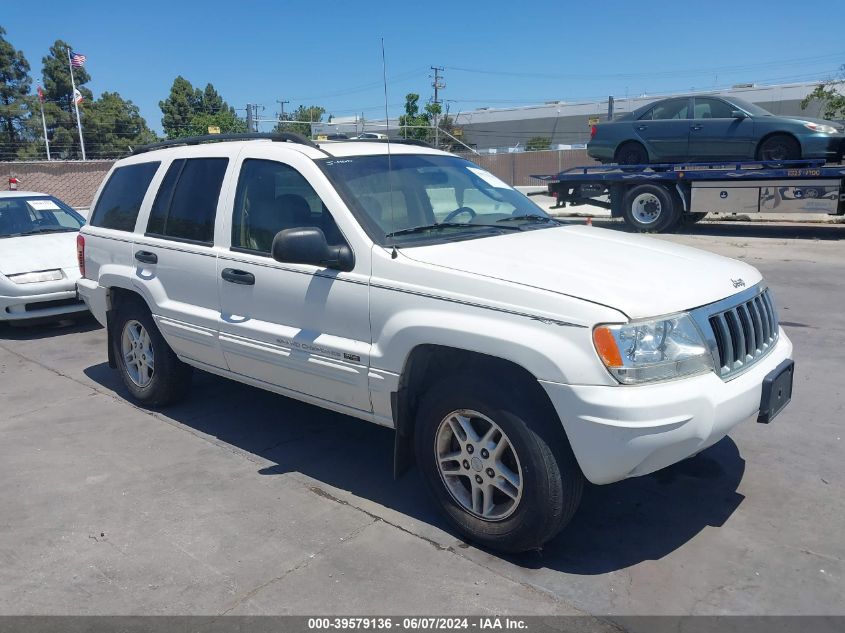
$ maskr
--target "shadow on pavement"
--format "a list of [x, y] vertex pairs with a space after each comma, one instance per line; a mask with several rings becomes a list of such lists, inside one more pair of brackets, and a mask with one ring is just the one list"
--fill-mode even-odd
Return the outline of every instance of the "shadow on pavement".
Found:
[[[348, 492], [452, 533], [427, 495], [416, 467], [397, 481], [392, 478], [393, 431], [202, 372], [196, 372], [191, 396], [184, 402], [160, 412], [171, 419], [268, 461], [257, 472], [269, 476], [296, 471], [320, 483]], [[587, 486], [582, 504], [572, 523], [541, 552], [505, 558], [518, 566], [551, 568], [575, 574], [599, 574], [627, 567], [643, 560], [660, 559], [686, 543], [705, 527], [722, 525], [744, 498], [736, 492], [744, 471], [744, 463], [735, 444], [727, 438], [696, 457], [655, 474], [605, 486]], [[85, 369], [86, 376], [122, 397], [128, 396], [117, 373], [103, 363]]]
[[100, 324], [87, 312], [80, 316], [73, 316], [58, 320], [54, 319], [39, 319], [30, 321], [10, 323], [0, 323], [0, 340], [35, 340], [86, 332], [101, 328]]
[[[712, 222], [707, 221], [696, 224], [678, 227], [671, 233], [685, 235], [696, 235], [720, 237], [821, 240], [830, 241], [845, 240], [845, 224], [816, 224], [752, 222], [716, 221]], [[612, 220], [608, 218], [592, 218], [593, 226], [633, 233], [621, 220]], [[587, 219], [582, 217], [572, 218], [563, 217], [557, 218], [568, 224], [585, 224]]]

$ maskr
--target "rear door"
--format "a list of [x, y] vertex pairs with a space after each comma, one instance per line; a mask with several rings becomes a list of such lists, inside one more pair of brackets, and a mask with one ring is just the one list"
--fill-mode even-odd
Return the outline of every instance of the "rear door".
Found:
[[[223, 149], [210, 147], [199, 157], [173, 159], [168, 165], [151, 207], [143, 235], [137, 235], [133, 248], [136, 283], [140, 284], [151, 305], [157, 325], [168, 343], [178, 355], [212, 367], [227, 368], [218, 338], [219, 299], [217, 285], [217, 255], [214, 245], [215, 220], [224, 179], [233, 162]], [[219, 153], [208, 153], [216, 148]]]
[[657, 103], [637, 120], [631, 122], [635, 136], [642, 140], [644, 145], [648, 148], [651, 162], [686, 160], [687, 156], [689, 137], [689, 117], [691, 102], [690, 98], [678, 98], [661, 101]]
[[694, 97], [693, 118], [690, 123], [689, 150], [690, 158], [694, 160], [754, 159], [754, 125], [752, 117], [734, 118], [731, 114], [736, 108], [722, 99], [711, 97]]
[[[237, 185], [225, 210], [229, 248], [219, 254], [217, 280], [220, 296], [220, 340], [230, 371], [291, 392], [368, 413], [372, 410], [367, 376], [371, 343], [368, 306], [370, 251], [346, 237], [352, 228], [337, 222], [339, 199], [313, 161], [296, 152], [279, 153], [275, 146], [267, 149], [255, 147], [238, 160]], [[310, 226], [322, 229], [330, 245], [346, 244], [353, 250], [356, 265], [352, 271], [343, 272], [312, 265], [276, 262], [269, 254], [275, 234], [284, 229]]]

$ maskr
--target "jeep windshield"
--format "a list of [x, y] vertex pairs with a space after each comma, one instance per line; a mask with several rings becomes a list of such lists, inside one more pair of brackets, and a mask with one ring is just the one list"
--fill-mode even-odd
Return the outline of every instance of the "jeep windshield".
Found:
[[558, 224], [537, 205], [489, 172], [466, 160], [451, 156], [435, 155], [383, 154], [377, 155], [330, 158], [318, 161], [340, 194], [372, 239], [382, 245], [409, 246], [494, 236], [519, 230], [532, 230], [552, 227]]

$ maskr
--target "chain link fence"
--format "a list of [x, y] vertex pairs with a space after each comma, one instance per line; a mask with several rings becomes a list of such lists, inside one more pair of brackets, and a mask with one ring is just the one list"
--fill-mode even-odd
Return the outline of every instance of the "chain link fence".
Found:
[[577, 166], [597, 164], [594, 160], [587, 155], [586, 150], [580, 150], [558, 150], [523, 152], [487, 154], [478, 155], [470, 153], [464, 153], [460, 155], [490, 172], [511, 186], [519, 186], [540, 185], [544, 183], [531, 176], [540, 175], [555, 174], [568, 168]]

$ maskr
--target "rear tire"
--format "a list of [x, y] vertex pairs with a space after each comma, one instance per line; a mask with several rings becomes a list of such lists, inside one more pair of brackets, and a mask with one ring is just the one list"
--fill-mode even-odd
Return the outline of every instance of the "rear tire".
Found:
[[631, 188], [625, 195], [623, 203], [623, 216], [627, 225], [635, 231], [640, 232], [661, 232], [673, 228], [678, 222], [680, 218], [680, 210], [676, 195], [659, 185], [641, 184]]
[[786, 134], [774, 134], [761, 142], [757, 150], [757, 159], [765, 161], [776, 161], [801, 160], [801, 147], [797, 140], [793, 137]]
[[640, 165], [649, 163], [649, 159], [648, 154], [644, 146], [637, 142], [630, 141], [622, 144], [616, 151], [614, 157], [614, 161], [620, 165]]
[[110, 335], [114, 357], [125, 386], [135, 400], [146, 407], [159, 407], [174, 403], [186, 396], [191, 384], [192, 368], [179, 360], [160, 333], [147, 306], [140, 300], [126, 300], [119, 306]]
[[[453, 376], [436, 384], [423, 397], [417, 412], [415, 431], [416, 458], [429, 491], [451, 524], [470, 540], [497, 551], [520, 552], [539, 548], [558, 533], [570, 520], [579, 504], [583, 488], [583, 477], [558, 419], [530, 399], [513, 397], [512, 391], [506, 395], [482, 377], [460, 378]], [[465, 431], [468, 424], [473, 433]]]

